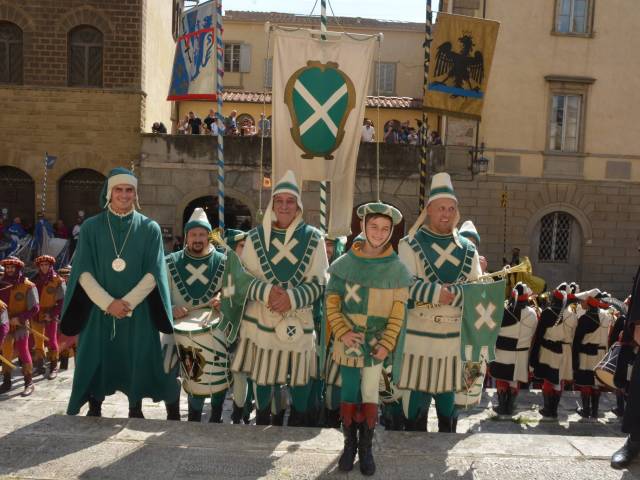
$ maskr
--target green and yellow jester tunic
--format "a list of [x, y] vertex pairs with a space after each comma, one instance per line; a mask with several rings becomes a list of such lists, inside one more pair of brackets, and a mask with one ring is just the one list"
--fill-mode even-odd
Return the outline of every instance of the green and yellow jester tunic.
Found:
[[[348, 252], [333, 263], [329, 269], [330, 279], [326, 291], [326, 300], [327, 322], [334, 339], [332, 358], [339, 365], [360, 368], [371, 366], [382, 362], [372, 357], [374, 349], [380, 346], [385, 348], [389, 353], [393, 352], [404, 328], [406, 312], [406, 303], [409, 297], [409, 287], [412, 282], [412, 276], [389, 244], [380, 256], [372, 258], [364, 256], [361, 252], [362, 241], [357, 241]], [[364, 333], [365, 342], [357, 348], [347, 348], [340, 339], [349, 331]]]

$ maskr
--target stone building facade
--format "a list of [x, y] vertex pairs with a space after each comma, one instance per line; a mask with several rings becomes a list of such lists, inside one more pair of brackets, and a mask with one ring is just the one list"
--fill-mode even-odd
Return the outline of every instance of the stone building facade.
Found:
[[[46, 216], [51, 220], [63, 217], [68, 224], [74, 221], [78, 210], [83, 209], [89, 214], [95, 212], [97, 191], [105, 174], [116, 165], [130, 166], [140, 156], [140, 132], [155, 120], [170, 124], [171, 104], [166, 101], [174, 47], [171, 31], [173, 6], [171, 2], [144, 0], [36, 0], [32, 1], [0, 0], [0, 47], [10, 54], [0, 56], [0, 183], [0, 208], [6, 209], [9, 217], [21, 216], [25, 224], [34, 223], [36, 211], [40, 211], [43, 201]], [[46, 199], [44, 184], [44, 152], [57, 157], [57, 162], [47, 173]]]
[[[637, 268], [638, 229], [633, 219], [640, 213], [640, 185], [614, 182], [540, 178], [486, 174], [471, 176], [471, 172], [444, 165], [453, 175], [454, 187], [459, 198], [462, 220], [474, 220], [482, 239], [480, 250], [488, 259], [491, 271], [501, 269], [503, 256], [511, 260], [511, 248], [517, 247], [532, 260], [535, 275], [543, 276], [551, 287], [562, 281], [577, 281], [585, 288], [599, 287], [619, 296], [626, 295]], [[141, 179], [140, 198], [144, 212], [159, 221], [169, 235], [180, 235], [185, 219], [194, 207], [208, 205], [211, 221], [216, 222], [217, 172], [216, 139], [211, 137], [146, 135], [142, 139], [142, 158], [139, 170]], [[270, 191], [262, 179], [270, 175], [270, 140], [265, 139], [262, 177], [260, 173], [260, 138], [231, 138], [225, 142], [225, 205], [228, 227], [240, 226], [248, 215], [252, 226], [258, 222], [260, 208], [267, 205]], [[411, 227], [418, 215], [419, 176], [417, 168], [420, 153], [417, 147], [406, 145], [381, 145], [381, 199], [398, 207], [406, 218], [402, 234]], [[362, 145], [359, 153], [354, 206], [373, 200], [376, 196], [375, 145]], [[310, 182], [302, 188], [306, 222], [319, 224], [319, 196], [317, 183]], [[502, 202], [504, 191], [508, 199], [505, 208]]]

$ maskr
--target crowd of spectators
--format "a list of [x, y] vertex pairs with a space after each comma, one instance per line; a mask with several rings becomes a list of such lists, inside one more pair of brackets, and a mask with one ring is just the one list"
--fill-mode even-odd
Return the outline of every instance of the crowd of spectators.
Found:
[[[422, 124], [421, 120], [417, 120], [417, 127], [410, 126], [410, 121], [400, 122], [395, 120], [391, 120], [385, 124], [382, 142], [389, 144], [398, 144], [421, 145], [420, 130]], [[362, 128], [361, 140], [363, 143], [376, 142], [376, 132], [372, 120], [365, 118]], [[427, 145], [443, 145], [438, 132], [433, 130], [428, 137], [427, 141]]]
[[[236, 110], [231, 111], [229, 116], [225, 117], [221, 123], [216, 120], [216, 113], [212, 108], [203, 121], [191, 110], [178, 124], [177, 128], [178, 134], [197, 135], [211, 135], [218, 136], [220, 127], [224, 136], [240, 136], [244, 137], [255, 136], [271, 136], [271, 120], [261, 113], [257, 125], [249, 115], [243, 116], [239, 119], [238, 114]], [[166, 133], [166, 128], [162, 131], [155, 129], [156, 125], [164, 127], [161, 123], [156, 123], [152, 129], [152, 133]]]

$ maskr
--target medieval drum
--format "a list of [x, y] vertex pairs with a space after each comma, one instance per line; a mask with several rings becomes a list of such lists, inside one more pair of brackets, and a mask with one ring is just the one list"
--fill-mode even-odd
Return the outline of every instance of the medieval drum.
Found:
[[174, 330], [175, 341], [180, 361], [183, 387], [186, 392], [195, 396], [209, 396], [228, 388], [230, 379], [228, 350], [222, 332], [216, 329], [218, 318], [214, 317], [210, 309], [192, 311], [175, 325]]
[[619, 356], [622, 346], [620, 343], [616, 342], [611, 347], [607, 353], [594, 369], [595, 375], [599, 381], [608, 387], [615, 389], [614, 377], [616, 372]]

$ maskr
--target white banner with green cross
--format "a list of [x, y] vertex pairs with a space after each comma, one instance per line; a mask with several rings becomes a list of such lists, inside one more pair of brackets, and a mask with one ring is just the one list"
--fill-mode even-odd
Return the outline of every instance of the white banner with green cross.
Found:
[[372, 77], [373, 55], [377, 40], [376, 36], [329, 34], [324, 41], [310, 30], [286, 31], [275, 29], [273, 36], [274, 45], [272, 95], [273, 122], [272, 139], [273, 178], [277, 180], [288, 170], [294, 171], [298, 180], [330, 181], [330, 193], [329, 235], [346, 235], [350, 233], [356, 167], [369, 84]]

